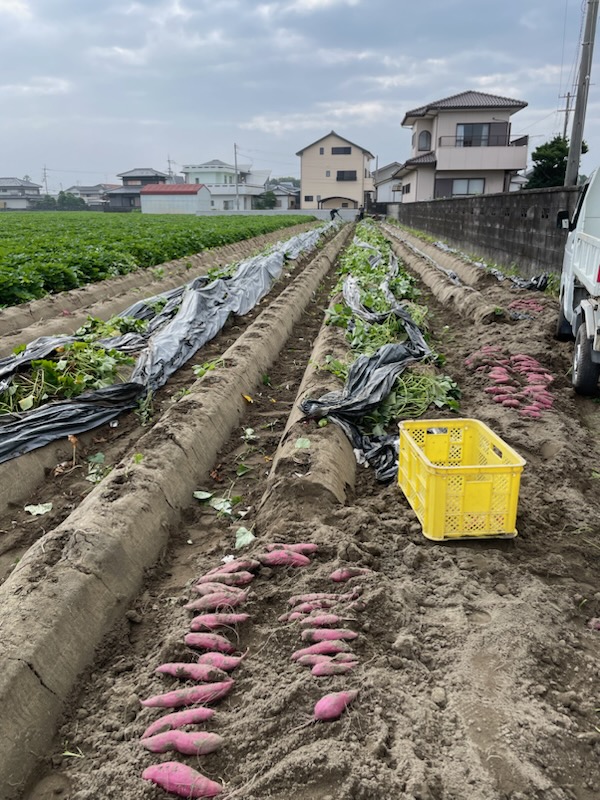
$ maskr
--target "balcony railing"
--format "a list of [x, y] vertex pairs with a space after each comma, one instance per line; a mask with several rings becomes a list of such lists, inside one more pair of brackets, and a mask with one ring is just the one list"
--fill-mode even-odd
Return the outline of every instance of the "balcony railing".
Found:
[[528, 135], [523, 136], [513, 137], [505, 134], [499, 135], [457, 137], [455, 136], [442, 136], [438, 138], [438, 147], [452, 147], [456, 148], [473, 147], [518, 147], [527, 146], [528, 142]]

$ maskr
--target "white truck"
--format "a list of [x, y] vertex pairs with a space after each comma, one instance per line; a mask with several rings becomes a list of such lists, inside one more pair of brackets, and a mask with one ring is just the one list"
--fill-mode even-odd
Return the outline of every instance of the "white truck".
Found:
[[593, 395], [597, 393], [600, 373], [600, 168], [593, 173], [583, 188], [571, 220], [565, 210], [558, 213], [557, 224], [569, 231], [565, 247], [560, 287], [560, 307], [556, 330], [557, 338], [565, 340], [571, 338], [575, 340], [573, 356], [572, 384], [576, 392], [583, 395]]

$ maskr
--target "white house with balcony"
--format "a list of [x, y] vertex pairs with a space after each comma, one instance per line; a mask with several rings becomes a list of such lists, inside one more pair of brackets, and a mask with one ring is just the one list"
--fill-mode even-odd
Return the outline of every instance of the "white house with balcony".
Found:
[[528, 140], [526, 136], [513, 135], [511, 129], [511, 116], [528, 105], [524, 101], [473, 91], [466, 91], [461, 93], [429, 103], [406, 113], [402, 122], [403, 127], [412, 127], [412, 155], [394, 173], [397, 194], [404, 203], [450, 197], [497, 193], [510, 190], [514, 177], [526, 167]]
[[220, 160], [215, 159], [201, 164], [184, 165], [181, 171], [184, 175], [186, 184], [202, 184], [210, 190], [212, 210], [221, 211], [249, 210], [253, 208], [253, 198], [263, 195], [271, 170], [253, 171], [249, 165], [240, 165], [236, 167]]

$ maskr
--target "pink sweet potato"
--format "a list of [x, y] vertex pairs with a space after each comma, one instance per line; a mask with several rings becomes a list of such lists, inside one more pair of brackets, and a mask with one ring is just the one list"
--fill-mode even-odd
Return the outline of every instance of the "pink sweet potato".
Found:
[[226, 696], [231, 690], [234, 684], [234, 680], [228, 680], [220, 682], [195, 686], [169, 692], [153, 696], [140, 702], [145, 707], [176, 708], [180, 707], [214, 702]]
[[209, 798], [214, 797], [221, 793], [223, 788], [220, 784], [209, 779], [189, 766], [176, 762], [165, 762], [146, 768], [142, 774], [142, 779], [150, 781], [166, 791], [189, 800], [195, 800], [199, 798]]
[[288, 550], [274, 550], [270, 552], [258, 555], [257, 558], [264, 566], [280, 566], [303, 567], [310, 565], [311, 561], [308, 557], [300, 553], [293, 552]]
[[323, 599], [319, 600], [314, 600], [309, 602], [301, 603], [294, 607], [294, 612], [304, 614], [323, 609], [328, 609], [333, 607], [338, 604], [336, 600]]
[[329, 577], [335, 582], [344, 582], [356, 576], [369, 574], [373, 571], [367, 568], [349, 567], [344, 567], [332, 572]]
[[142, 735], [142, 739], [150, 737], [167, 730], [181, 728], [185, 726], [203, 722], [213, 717], [215, 713], [214, 709], [208, 708], [201, 706], [196, 706], [185, 710], [164, 715], [149, 725]]
[[239, 666], [242, 661], [246, 656], [247, 652], [240, 656], [230, 656], [217, 652], [208, 652], [203, 654], [197, 659], [197, 663], [210, 665], [226, 672], [232, 671]]
[[198, 632], [193, 632], [185, 635], [184, 640], [185, 644], [194, 648], [231, 654], [235, 652], [235, 647], [229, 640], [219, 634]]
[[350, 648], [346, 641], [339, 640], [330, 640], [318, 642], [308, 647], [296, 651], [291, 655], [292, 660], [296, 660], [305, 655], [334, 655], [337, 653], [350, 651]]
[[302, 641], [315, 642], [337, 640], [353, 640], [357, 638], [358, 634], [352, 630], [346, 629], [312, 628], [303, 630], [301, 635]]
[[222, 746], [224, 740], [218, 734], [203, 731], [191, 732], [186, 732], [179, 730], [169, 730], [141, 740], [140, 744], [152, 753], [163, 753], [173, 750], [185, 755], [204, 755], [214, 752]]
[[185, 680], [190, 680], [198, 682], [215, 682], [229, 679], [227, 675], [224, 671], [210, 665], [204, 664], [181, 662], [172, 662], [160, 665], [155, 671], [158, 674], [164, 674]]
[[212, 592], [203, 596], [196, 600], [189, 603], [184, 606], [187, 610], [208, 612], [226, 608], [234, 608], [246, 601], [248, 597], [248, 593], [233, 594], [226, 591]]
[[212, 614], [202, 614], [195, 617], [191, 620], [190, 627], [191, 631], [211, 631], [218, 628], [227, 627], [245, 622], [251, 617], [246, 613], [214, 613]]
[[299, 604], [322, 600], [332, 600], [334, 601], [338, 599], [338, 595], [330, 592], [316, 592], [314, 593], [308, 593], [299, 595], [295, 595], [289, 598], [288, 605], [295, 606]]
[[192, 590], [196, 593], [202, 596], [209, 594], [218, 592], [230, 594], [237, 596], [245, 594], [244, 589], [236, 586], [226, 585], [217, 581], [210, 581], [212, 582], [197, 583], [192, 586]]
[[296, 660], [299, 665], [306, 666], [313, 666], [320, 663], [328, 663], [332, 661], [332, 656], [323, 654], [306, 654], [301, 656]]
[[315, 677], [328, 677], [338, 675], [347, 674], [359, 663], [356, 661], [341, 663], [337, 663], [330, 661], [327, 663], [325, 662], [316, 664], [312, 667], [311, 672]]
[[308, 626], [316, 628], [325, 627], [337, 624], [343, 620], [336, 614], [317, 614], [306, 617], [300, 621], [300, 626]]
[[265, 546], [268, 551], [279, 550], [287, 550], [305, 555], [313, 554], [318, 551], [318, 545], [313, 543], [296, 543], [292, 544], [278, 543], [270, 543]]
[[200, 586], [207, 583], [216, 583], [236, 587], [241, 587], [247, 585], [253, 581], [255, 576], [249, 571], [240, 570], [232, 573], [226, 572], [216, 572], [205, 575], [198, 579], [196, 586]]
[[241, 571], [256, 571], [260, 566], [260, 562], [254, 559], [238, 559], [218, 566], [210, 570], [207, 574], [222, 573], [231, 573]]
[[338, 719], [350, 703], [359, 695], [357, 690], [347, 691], [337, 692], [326, 695], [317, 702], [314, 708], [314, 719], [317, 721], [330, 721]]

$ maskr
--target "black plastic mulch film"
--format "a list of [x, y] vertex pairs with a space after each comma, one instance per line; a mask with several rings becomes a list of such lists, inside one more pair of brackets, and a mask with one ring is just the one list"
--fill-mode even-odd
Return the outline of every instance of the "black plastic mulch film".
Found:
[[[69, 435], [76, 435], [109, 422], [125, 411], [135, 408], [144, 397], [164, 385], [170, 376], [221, 330], [230, 314], [245, 315], [268, 293], [275, 280], [281, 275], [286, 261], [296, 259], [300, 254], [314, 249], [323, 235], [340, 225], [336, 222], [305, 232], [276, 245], [267, 252], [240, 262], [233, 276], [210, 281], [207, 276], [200, 276], [186, 284], [164, 293], [136, 302], [118, 316], [147, 320], [149, 324], [143, 334], [131, 333], [98, 341], [99, 346], [139, 355], [127, 382], [85, 393], [74, 399], [50, 402], [30, 411], [0, 416], [0, 463], [4, 462]], [[35, 360], [50, 357], [57, 348], [80, 339], [77, 335], [39, 337], [19, 353], [0, 359], [0, 391], [8, 389], [14, 375]], [[168, 301], [158, 314], [152, 309], [157, 300]]]

